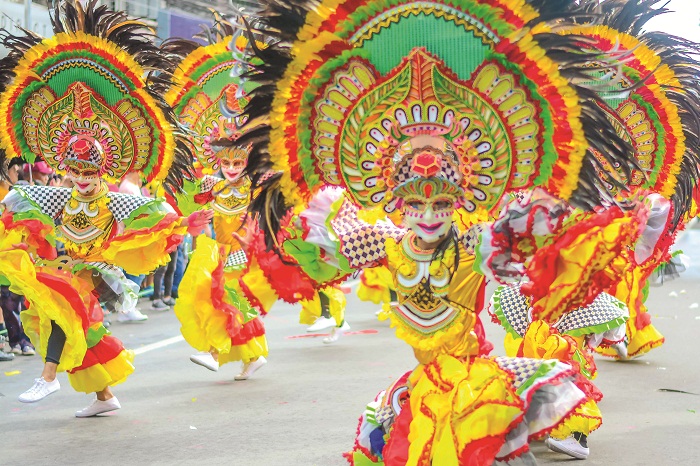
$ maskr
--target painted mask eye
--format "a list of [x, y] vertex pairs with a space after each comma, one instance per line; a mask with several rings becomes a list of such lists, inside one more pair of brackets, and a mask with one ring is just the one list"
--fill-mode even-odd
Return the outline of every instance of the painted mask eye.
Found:
[[448, 210], [452, 208], [453, 204], [448, 200], [438, 200], [433, 203], [433, 210], [438, 211]]
[[421, 201], [415, 200], [407, 202], [407, 206], [411, 209], [417, 211], [421, 211], [425, 210], [425, 203]]

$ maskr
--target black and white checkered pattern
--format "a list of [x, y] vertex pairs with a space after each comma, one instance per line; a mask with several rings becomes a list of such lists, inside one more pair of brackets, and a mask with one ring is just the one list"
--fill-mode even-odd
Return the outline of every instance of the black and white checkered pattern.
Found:
[[613, 296], [606, 293], [600, 293], [590, 305], [578, 308], [566, 314], [558, 324], [557, 327], [560, 333], [565, 333], [577, 330], [593, 327], [614, 321], [621, 318], [629, 317], [629, 311], [625, 304]]
[[226, 261], [224, 265], [225, 268], [229, 268], [231, 267], [236, 268], [240, 268], [247, 263], [247, 258], [245, 252], [241, 249], [234, 251], [229, 254]]
[[501, 285], [496, 291], [501, 294], [499, 300], [503, 314], [508, 323], [519, 336], [524, 337], [530, 323], [528, 315], [531, 307], [529, 299], [521, 293], [519, 285]]
[[[613, 296], [606, 293], [600, 293], [590, 305], [578, 308], [565, 314], [555, 326], [562, 335], [575, 330], [579, 331], [605, 324], [629, 316], [629, 311], [625, 304]], [[499, 286], [501, 308], [504, 316], [510, 325], [521, 337], [525, 335], [529, 324], [530, 299], [521, 293], [519, 285]]]
[[41, 211], [52, 218], [57, 218], [63, 211], [71, 195], [71, 189], [59, 187], [41, 186], [23, 186], [16, 186], [13, 188], [24, 193], [28, 198], [38, 205]]
[[509, 372], [514, 375], [514, 385], [516, 390], [521, 386], [537, 372], [544, 360], [525, 358], [512, 358], [499, 356], [492, 359], [499, 365], [500, 368]]
[[212, 190], [216, 184], [224, 180], [221, 178], [209, 175], [205, 175], [202, 179], [200, 186], [200, 193], [208, 192]]
[[398, 241], [404, 236], [405, 230], [386, 222], [378, 222], [374, 226], [362, 221], [357, 217], [357, 207], [345, 199], [336, 218], [331, 221], [331, 226], [341, 242], [341, 254], [349, 261], [351, 268], [358, 268], [365, 265], [376, 263], [386, 255], [384, 244], [385, 239], [392, 238]]
[[118, 221], [122, 221], [128, 218], [133, 211], [146, 204], [153, 201], [153, 199], [145, 197], [116, 193], [109, 193], [108, 196], [110, 200], [108, 207], [114, 218]]

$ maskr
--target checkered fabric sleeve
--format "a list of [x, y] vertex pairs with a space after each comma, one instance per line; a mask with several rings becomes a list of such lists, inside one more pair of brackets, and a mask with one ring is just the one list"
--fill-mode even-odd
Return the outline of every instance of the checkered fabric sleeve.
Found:
[[377, 265], [386, 256], [384, 243], [387, 238], [392, 238], [398, 242], [405, 234], [405, 230], [396, 226], [389, 222], [379, 221], [372, 225], [357, 218], [358, 207], [345, 198], [337, 214], [331, 221], [331, 226], [340, 244], [339, 252], [347, 259], [351, 268], [356, 269]]
[[145, 197], [118, 193], [109, 193], [108, 196], [110, 200], [108, 207], [111, 212], [117, 221], [123, 221], [128, 218], [137, 209], [150, 202], [158, 202], [153, 199]]
[[621, 325], [629, 318], [629, 310], [625, 304], [613, 296], [606, 293], [601, 293], [596, 297], [592, 303], [584, 307], [580, 307], [564, 315], [557, 325], [559, 332], [564, 334], [581, 335], [593, 333], [602, 333], [603, 331], [611, 329]]
[[230, 268], [239, 269], [244, 267], [247, 263], [247, 258], [246, 253], [241, 249], [233, 251], [229, 254], [223, 268]]
[[[3, 201], [9, 211], [18, 212], [39, 208], [42, 213], [54, 219], [60, 216], [71, 194], [70, 188], [43, 186], [22, 186], [15, 186], [8, 196]], [[25, 201], [27, 200], [31, 201], [31, 205]]]
[[201, 179], [200, 189], [200, 193], [208, 192], [212, 190], [216, 184], [224, 179], [210, 175], [206, 175]]

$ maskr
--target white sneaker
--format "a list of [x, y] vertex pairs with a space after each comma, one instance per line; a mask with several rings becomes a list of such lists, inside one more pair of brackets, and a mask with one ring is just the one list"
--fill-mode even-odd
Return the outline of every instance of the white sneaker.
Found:
[[202, 352], [190, 356], [191, 361], [212, 371], [218, 371], [219, 367], [219, 363], [213, 357], [209, 352]]
[[550, 437], [545, 442], [547, 447], [551, 450], [557, 452], [562, 453], [577, 459], [586, 459], [589, 455], [589, 448], [583, 445], [572, 436], [565, 439], [561, 440]]
[[336, 320], [332, 317], [329, 318], [321, 316], [322, 317], [317, 318], [315, 322], [309, 326], [306, 330], [308, 332], [316, 332], [335, 327], [337, 326]]
[[114, 396], [106, 401], [102, 401], [95, 398], [91, 404], [85, 408], [76, 412], [75, 416], [79, 418], [91, 417], [100, 414], [108, 412], [117, 410], [121, 408], [121, 406], [116, 396]]
[[19, 402], [28, 403], [37, 402], [60, 389], [60, 382], [56, 379], [51, 382], [45, 381], [43, 377], [35, 379], [34, 385], [29, 389], [20, 395], [18, 398]]
[[339, 339], [341, 335], [350, 330], [351, 328], [347, 321], [344, 321], [342, 326], [333, 328], [329, 336], [323, 338], [323, 344], [329, 344], [333, 343]]
[[147, 315], [143, 314], [136, 308], [126, 313], [119, 313], [117, 318], [118, 322], [126, 323], [127, 322], [142, 322], [148, 319]]
[[240, 381], [245, 380], [249, 378], [260, 368], [267, 363], [266, 357], [260, 356], [258, 359], [250, 363], [244, 364], [242, 372], [234, 377], [234, 380]]

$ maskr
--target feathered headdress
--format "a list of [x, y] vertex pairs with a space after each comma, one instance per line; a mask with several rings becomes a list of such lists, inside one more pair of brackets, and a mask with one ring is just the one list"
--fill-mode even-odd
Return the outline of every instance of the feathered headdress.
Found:
[[421, 153], [413, 135], [422, 132], [440, 136], [445, 145], [432, 153], [434, 161], [422, 156], [435, 174], [442, 174], [463, 192], [465, 210], [493, 209], [508, 191], [539, 186], [577, 206], [591, 208], [610, 196], [592, 180], [600, 176], [596, 166], [585, 161], [595, 158], [596, 151], [628, 173], [636, 166], [631, 145], [617, 133], [600, 105], [590, 64], [595, 60], [607, 62], [602, 53], [581, 53], [579, 44], [589, 39], [555, 34], [540, 18], [558, 17], [555, 1], [534, 1], [540, 10], [521, 0], [398, 1], [394, 0], [328, 0], [319, 2], [264, 0], [259, 32], [273, 38], [273, 45], [265, 49], [254, 49], [258, 62], [247, 78], [259, 84], [245, 110], [250, 119], [241, 141], [253, 144], [247, 171], [255, 178], [272, 168], [283, 173], [262, 191], [277, 191], [275, 210], [283, 204], [302, 210], [314, 193], [323, 186], [343, 186], [357, 203], [366, 207], [383, 206], [388, 212], [396, 206], [393, 191], [408, 178], [419, 175], [414, 162]]
[[214, 27], [205, 29], [199, 38], [206, 41], [208, 45], [176, 38], [165, 41], [161, 48], [176, 61], [178, 66], [174, 72], [173, 85], [166, 95], [166, 100], [172, 105], [179, 120], [190, 132], [190, 142], [204, 173], [211, 173], [219, 169], [220, 160], [225, 158], [247, 160], [249, 147], [236, 145], [236, 141], [241, 134], [240, 129], [245, 120], [243, 109], [248, 100], [235, 74], [240, 72], [240, 59], [234, 58], [234, 52], [239, 53], [239, 48], [246, 45], [237, 43], [234, 37], [240, 37], [233, 25], [214, 12]]
[[0, 62], [0, 124], [4, 128], [0, 143], [8, 158], [22, 157], [30, 163], [40, 158], [60, 172], [72, 165], [94, 167], [106, 180], [117, 181], [130, 171], [139, 172], [146, 181], [162, 181], [169, 191], [179, 190], [183, 178], [192, 175], [192, 158], [170, 108], [163, 100], [163, 94], [169, 84], [171, 64], [154, 42], [155, 36], [143, 22], [128, 19], [125, 13], [112, 11], [92, 0], [84, 8], [80, 2], [57, 2], [52, 18], [54, 37], [42, 38], [28, 31], [22, 36], [14, 36], [4, 29], [0, 34], [0, 40], [11, 53]]
[[602, 3], [595, 0], [584, 0], [568, 6], [570, 17], [588, 19], [580, 24], [553, 24], [554, 30], [561, 34], [582, 36], [589, 39], [582, 47], [593, 47], [616, 54], [620, 59], [617, 67], [605, 69], [604, 65], [599, 70], [610, 82], [605, 90], [606, 98], [600, 105], [620, 135], [634, 147], [638, 167], [627, 174], [611, 165], [602, 152], [594, 151], [596, 157], [586, 162], [594, 166], [606, 188], [614, 192], [623, 191], [633, 194], [642, 189], [658, 193], [674, 202], [674, 226], [691, 209], [692, 193], [698, 183], [700, 158], [700, 65], [700, 45], [681, 38], [658, 32], [644, 32], [643, 28], [648, 20], [669, 10], [658, 6], [660, 0], [610, 0]]

